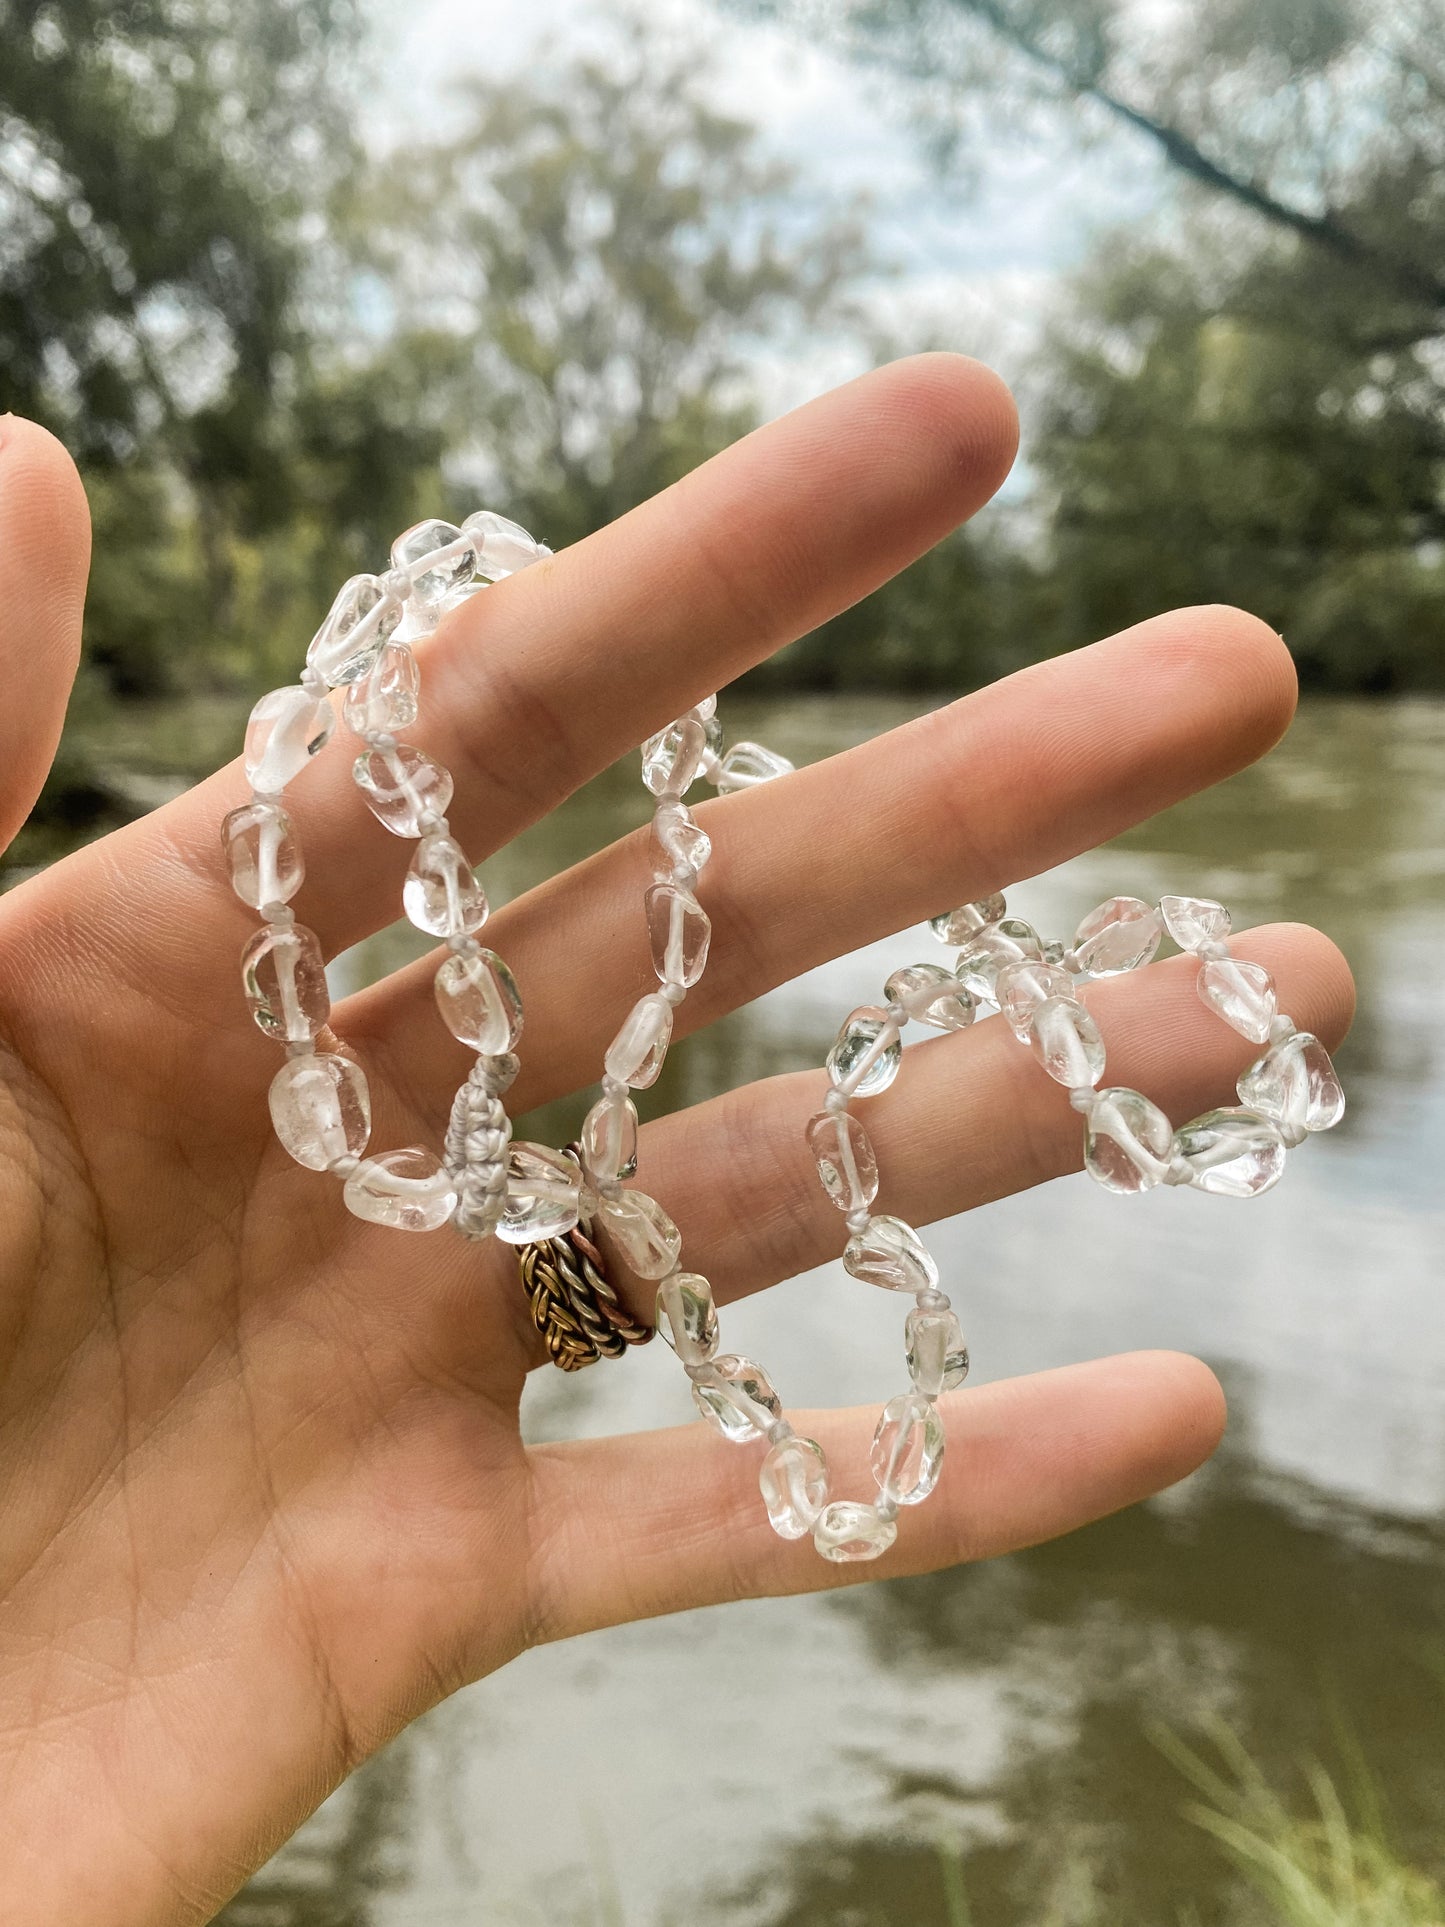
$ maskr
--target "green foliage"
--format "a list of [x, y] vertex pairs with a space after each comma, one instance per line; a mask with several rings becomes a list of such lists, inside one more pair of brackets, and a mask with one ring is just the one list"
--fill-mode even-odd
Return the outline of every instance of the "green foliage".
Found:
[[790, 20], [904, 81], [909, 109], [946, 166], [963, 179], [971, 156], [1001, 128], [1046, 127], [1052, 140], [1116, 141], [1174, 184], [1161, 219], [1134, 233], [1101, 232], [1086, 270], [1067, 288], [1038, 369], [1044, 416], [1033, 448], [1048, 536], [1033, 583], [1041, 598], [1043, 650], [1068, 647], [1174, 603], [1215, 599], [1245, 603], [1283, 630], [1309, 683], [1341, 689], [1445, 688], [1445, 78], [1445, 0], [1225, 0], [1148, 15], [1120, 0], [851, 0], [772, 0], [758, 9]]
[[674, 53], [635, 26], [615, 54], [541, 71], [525, 85], [469, 80], [461, 95], [466, 122], [456, 138], [399, 153], [369, 184], [360, 219], [394, 312], [398, 336], [430, 359], [429, 402], [449, 434], [449, 472], [504, 491], [512, 508], [556, 543], [575, 541], [665, 486], [755, 424], [755, 403], [745, 375], [746, 350], [811, 327], [839, 324], [842, 291], [866, 260], [857, 219], [807, 209], [792, 171], [760, 157], [753, 129], [707, 104], [695, 49]]

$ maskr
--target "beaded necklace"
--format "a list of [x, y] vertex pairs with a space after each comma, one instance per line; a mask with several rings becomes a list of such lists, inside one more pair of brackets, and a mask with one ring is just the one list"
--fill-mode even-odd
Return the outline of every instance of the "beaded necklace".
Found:
[[[258, 1026], [287, 1049], [268, 1100], [278, 1139], [297, 1163], [342, 1179], [345, 1206], [363, 1220], [423, 1232], [453, 1221], [463, 1235], [527, 1247], [597, 1223], [635, 1277], [656, 1285], [655, 1324], [681, 1361], [703, 1418], [732, 1443], [766, 1442], [758, 1483], [772, 1528], [838, 1563], [875, 1559], [895, 1542], [900, 1508], [923, 1502], [938, 1485], [947, 1439], [936, 1404], [970, 1369], [962, 1328], [923, 1239], [904, 1219], [871, 1211], [879, 1189], [878, 1159], [852, 1103], [879, 1096], [898, 1076], [906, 1026], [963, 1031], [991, 1004], [1083, 1116], [1085, 1169], [1108, 1190], [1127, 1194], [1180, 1183], [1217, 1196], [1257, 1197], [1280, 1180], [1288, 1149], [1340, 1121], [1345, 1097], [1323, 1044], [1279, 1012], [1273, 977], [1260, 965], [1231, 956], [1229, 911], [1211, 899], [1111, 897], [1085, 917], [1070, 944], [1042, 939], [995, 894], [931, 919], [933, 934], [958, 951], [952, 969], [929, 961], [893, 971], [881, 1002], [851, 1012], [826, 1059], [830, 1090], [804, 1131], [824, 1191], [845, 1218], [844, 1271], [862, 1282], [912, 1297], [903, 1332], [909, 1387], [882, 1407], [870, 1455], [876, 1498], [833, 1498], [823, 1447], [793, 1430], [767, 1371], [748, 1358], [719, 1351], [719, 1319], [708, 1279], [681, 1266], [681, 1234], [663, 1206], [635, 1187], [639, 1122], [631, 1093], [656, 1083], [671, 1039], [675, 1012], [706, 969], [713, 926], [696, 893], [712, 844], [683, 799], [700, 776], [727, 795], [790, 773], [788, 760], [754, 742], [725, 749], [711, 696], [643, 744], [643, 780], [655, 800], [645, 913], [657, 989], [637, 999], [606, 1052], [600, 1095], [587, 1114], [575, 1153], [514, 1141], [502, 1096], [516, 1075], [523, 1003], [506, 963], [476, 939], [489, 913], [485, 894], [445, 820], [453, 782], [437, 762], [396, 736], [418, 716], [419, 670], [408, 643], [433, 630], [446, 607], [551, 552], [507, 519], [483, 510], [459, 526], [428, 520], [397, 538], [387, 573], [346, 582], [311, 645], [300, 683], [263, 696], [247, 724], [245, 763], [253, 797], [226, 818], [222, 834], [236, 893], [265, 919], [242, 956], [244, 990]], [[281, 793], [333, 734], [328, 689], [344, 686], [343, 720], [363, 742], [352, 775], [372, 811], [391, 832], [418, 842], [402, 892], [408, 920], [449, 946], [434, 983], [441, 1018], [477, 1057], [455, 1100], [442, 1156], [417, 1146], [367, 1155], [371, 1110], [363, 1071], [323, 1043], [330, 1011], [320, 944], [289, 909], [305, 871]], [[1178, 1128], [1140, 1091], [1100, 1087], [1106, 1054], [1097, 1022], [1077, 993], [1082, 980], [1121, 976], [1151, 962], [1165, 934], [1199, 961], [1199, 997], [1262, 1053], [1238, 1079], [1239, 1106], [1212, 1110]]]

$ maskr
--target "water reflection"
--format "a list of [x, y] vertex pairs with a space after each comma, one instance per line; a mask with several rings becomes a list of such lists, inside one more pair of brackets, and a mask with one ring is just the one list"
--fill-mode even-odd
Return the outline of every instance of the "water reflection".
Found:
[[[399, 1927], [727, 1920], [731, 1927], [929, 1927], [945, 1918], [935, 1839], [961, 1842], [976, 1921], [1127, 1927], [1254, 1922], [1209, 1843], [1180, 1815], [1187, 1794], [1146, 1737], [1151, 1719], [1189, 1726], [1221, 1712], [1281, 1774], [1302, 1749], [1330, 1750], [1338, 1712], [1379, 1772], [1402, 1840], [1426, 1857], [1445, 1833], [1444, 1703], [1413, 1657], [1419, 1643], [1445, 1644], [1445, 1331], [1438, 1305], [1445, 1153], [1445, 709], [1425, 704], [1312, 706], [1268, 763], [1016, 892], [1023, 915], [1061, 930], [1104, 893], [1178, 887], [1226, 897], [1243, 923], [1282, 915], [1321, 922], [1350, 955], [1361, 984], [1360, 1022], [1341, 1060], [1352, 1104], [1344, 1127], [1293, 1165], [1286, 1186], [1247, 1210], [1175, 1193], [1126, 1205], [1074, 1180], [937, 1227], [936, 1251], [963, 1305], [980, 1376], [992, 1377], [1138, 1345], [1178, 1345], [1211, 1359], [1231, 1391], [1231, 1440], [1220, 1461], [1181, 1491], [1053, 1546], [983, 1567], [811, 1601], [767, 1601], [615, 1632], [527, 1658], [436, 1712], [363, 1772], [224, 1917], [247, 1927]], [[828, 1268], [728, 1313], [730, 1341], [768, 1359], [796, 1401], [878, 1399], [896, 1340], [893, 1309]], [[915, 932], [819, 969], [675, 1051], [654, 1102], [672, 1106], [821, 1055], [841, 1009], [921, 950]], [[537, 1380], [526, 1422], [553, 1435], [678, 1422], [688, 1411], [669, 1361], [648, 1350], [614, 1371]], [[639, 819], [635, 772], [614, 772], [488, 867], [488, 888], [501, 899]], [[889, 704], [809, 700], [729, 720], [807, 760], [888, 726]], [[391, 934], [344, 963], [352, 979], [408, 955], [412, 939]], [[574, 1103], [522, 1126], [529, 1136], [567, 1133]]]

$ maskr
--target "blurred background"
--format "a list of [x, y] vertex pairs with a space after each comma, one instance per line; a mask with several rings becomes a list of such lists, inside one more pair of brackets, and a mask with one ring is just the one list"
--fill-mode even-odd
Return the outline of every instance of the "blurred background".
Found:
[[[0, 403], [54, 427], [86, 475], [97, 535], [85, 664], [57, 769], [0, 882], [155, 804], [231, 754], [252, 695], [289, 675], [337, 584], [421, 515], [494, 504], [560, 547], [665, 485], [754, 424], [891, 354], [939, 344], [991, 360], [1021, 396], [1024, 453], [1000, 501], [867, 603], [783, 652], [729, 699], [728, 728], [810, 761], [1018, 666], [1183, 601], [1241, 602], [1284, 631], [1307, 693], [1296, 729], [1261, 767], [1011, 894], [1014, 910], [1056, 934], [1112, 890], [1223, 895], [1245, 921], [1308, 917], [1344, 945], [1362, 986], [1345, 1124], [1249, 1209], [1176, 1192], [1121, 1202], [1071, 1179], [939, 1227], [935, 1243], [984, 1379], [1141, 1344], [1180, 1345], [1210, 1359], [1231, 1393], [1230, 1440], [1209, 1469], [1163, 1499], [1053, 1546], [970, 1571], [678, 1618], [535, 1654], [436, 1711], [357, 1776], [223, 1915], [230, 1927], [657, 1927], [717, 1921], [744, 1927], [1440, 1927], [1445, 1918], [1445, 1326], [1438, 1309], [1445, 1118], [1445, 0], [654, 0], [637, 12], [584, 0], [129, 0], [0, 0]], [[732, 1340], [772, 1364], [790, 1401], [875, 1400], [894, 1388], [892, 1312], [830, 1267], [730, 1313]], [[820, 1058], [842, 1013], [929, 941], [914, 931], [812, 973], [673, 1052], [654, 1109]], [[619, 1369], [533, 1386], [526, 1421], [540, 1435], [678, 1422], [688, 1411], [674, 1374], [649, 1350]], [[635, 768], [619, 768], [486, 866], [494, 902], [640, 819]], [[333, 966], [345, 987], [412, 954], [407, 931], [389, 931]], [[570, 1133], [577, 1105], [528, 1121], [524, 1135]]]

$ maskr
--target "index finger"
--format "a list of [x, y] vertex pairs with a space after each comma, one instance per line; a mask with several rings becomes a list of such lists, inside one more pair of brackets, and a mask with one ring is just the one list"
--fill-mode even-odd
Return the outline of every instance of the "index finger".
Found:
[[[1016, 418], [1008, 391], [993, 373], [960, 355], [916, 356], [872, 372], [752, 434], [602, 532], [469, 600], [424, 648], [423, 712], [411, 737], [455, 773], [451, 828], [475, 861], [494, 850], [680, 711], [884, 582], [986, 502], [1008, 470], [1016, 443]], [[115, 902], [117, 877], [148, 875], [152, 927], [167, 921], [187, 931], [182, 993], [209, 1010], [232, 989], [235, 950], [252, 921], [232, 900], [217, 845], [218, 822], [246, 793], [240, 768], [234, 764], [178, 801], [106, 841], [103, 854], [81, 853], [53, 875], [86, 891], [90, 921], [131, 918], [133, 904]], [[308, 878], [295, 907], [332, 954], [393, 919], [410, 848], [371, 819], [349, 778], [349, 757], [333, 745], [287, 794], [307, 852]]]

